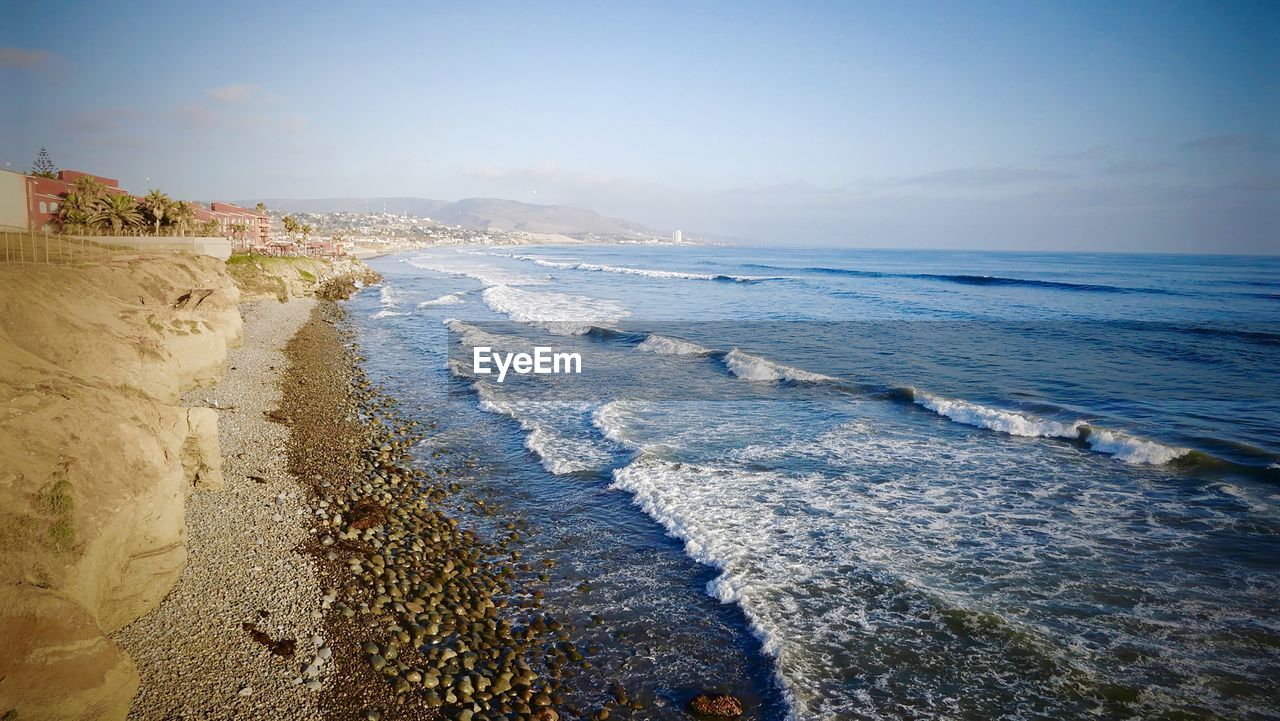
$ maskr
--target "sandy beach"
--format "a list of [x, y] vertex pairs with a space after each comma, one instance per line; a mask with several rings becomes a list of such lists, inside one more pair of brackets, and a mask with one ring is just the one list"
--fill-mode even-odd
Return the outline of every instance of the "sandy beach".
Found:
[[[128, 717], [138, 719], [302, 717], [314, 718], [425, 719], [501, 716], [549, 721], [558, 718], [560, 663], [584, 661], [555, 619], [536, 614], [537, 598], [507, 583], [519, 558], [517, 532], [493, 545], [481, 541], [432, 504], [454, 491], [442, 474], [411, 465], [407, 450], [423, 436], [416, 422], [399, 417], [394, 400], [371, 387], [358, 366], [357, 348], [343, 331], [343, 310], [332, 302], [297, 297], [287, 303], [265, 300], [244, 304], [244, 345], [228, 354], [229, 375], [215, 387], [189, 392], [183, 402], [218, 408], [225, 488], [193, 494], [187, 505], [189, 561], [176, 587], [156, 609], [112, 636], [136, 661], [142, 682]], [[554, 659], [552, 677], [543, 683], [530, 664]], [[507, 607], [512, 598], [523, 598], [520, 610]]]
[[[285, 366], [284, 345], [308, 318], [317, 300], [297, 297], [287, 304], [266, 299], [241, 306], [245, 322], [244, 345], [228, 354], [229, 373], [216, 387], [191, 391], [182, 401], [218, 409], [225, 487], [217, 491], [197, 491], [187, 500], [188, 562], [178, 584], [157, 608], [113, 636], [137, 664], [142, 681], [129, 717], [136, 719], [287, 717], [317, 717], [316, 690], [330, 669], [320, 623], [321, 594], [314, 562], [296, 549], [309, 537], [309, 503], [303, 488], [286, 468], [287, 427], [271, 420], [280, 402], [280, 378]], [[274, 640], [292, 640], [297, 649], [284, 655], [254, 638], [253, 630]]]

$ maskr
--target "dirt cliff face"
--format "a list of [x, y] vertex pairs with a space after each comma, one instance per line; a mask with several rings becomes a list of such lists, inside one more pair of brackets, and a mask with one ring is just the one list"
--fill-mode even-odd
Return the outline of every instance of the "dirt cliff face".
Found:
[[154, 608], [176, 581], [186, 561], [184, 501], [194, 486], [216, 488], [222, 483], [215, 410], [179, 406], [183, 391], [216, 381], [223, 374], [226, 349], [242, 339], [238, 289], [222, 262], [210, 258], [176, 257], [118, 258], [105, 264], [80, 266], [0, 265], [0, 714], [16, 709], [19, 718], [125, 718], [138, 678], [131, 660], [105, 635]]
[[239, 255], [234, 255], [227, 263], [227, 269], [235, 280], [244, 301], [271, 298], [284, 302], [291, 297], [317, 296], [329, 300], [345, 300], [362, 284], [370, 284], [380, 280], [380, 276], [355, 259], [341, 258], [329, 260], [316, 258]]

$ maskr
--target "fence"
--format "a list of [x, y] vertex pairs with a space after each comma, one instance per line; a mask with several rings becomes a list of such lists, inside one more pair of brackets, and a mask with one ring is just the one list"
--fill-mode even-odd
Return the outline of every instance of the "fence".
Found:
[[3, 247], [0, 261], [9, 264], [66, 264], [99, 263], [114, 257], [148, 254], [202, 254], [225, 258], [230, 254], [230, 244], [223, 239], [215, 239], [215, 244], [225, 245], [225, 248], [212, 248], [207, 239], [122, 236], [94, 237], [66, 235], [48, 232], [6, 228], [0, 230], [0, 243]]
[[[0, 230], [0, 244], [4, 245], [0, 261], [10, 264], [71, 264], [101, 262], [111, 257], [140, 253], [137, 248], [95, 240], [27, 230]], [[175, 248], [156, 248], [155, 252], [180, 252]]]
[[235, 244], [224, 238], [119, 235], [115, 236], [89, 236], [61, 234], [0, 226], [0, 243], [3, 247], [0, 257], [0, 262], [8, 264], [61, 264], [65, 265], [106, 261], [113, 257], [150, 254], [173, 254], [208, 255], [225, 260], [234, 250], [255, 255], [333, 257], [342, 255], [326, 248], [309, 248], [305, 245], [276, 243], [260, 245]]

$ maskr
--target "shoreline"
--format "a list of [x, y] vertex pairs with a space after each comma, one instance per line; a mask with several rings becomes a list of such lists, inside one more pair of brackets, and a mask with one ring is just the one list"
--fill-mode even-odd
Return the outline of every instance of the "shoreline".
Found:
[[[446, 447], [416, 458], [412, 452], [435, 428], [434, 413], [410, 419], [391, 396], [369, 382], [346, 310], [338, 304], [378, 275], [360, 263], [250, 257], [234, 264], [140, 257], [85, 269], [39, 269], [62, 282], [89, 283], [93, 276], [160, 279], [141, 296], [122, 284], [114, 296], [97, 291], [52, 297], [66, 301], [49, 320], [59, 324], [118, 305], [120, 322], [108, 335], [100, 328], [67, 339], [68, 348], [108, 343], [76, 371], [92, 376], [108, 358], [138, 353], [136, 334], [150, 332], [159, 348], [141, 347], [156, 364], [150, 386], [139, 386], [160, 399], [160, 412], [182, 419], [176, 428], [156, 429], [156, 463], [165, 463], [165, 505], [132, 498], [122, 507], [138, 516], [119, 566], [99, 561], [103, 573], [119, 573], [126, 600], [151, 593], [148, 604], [113, 626], [94, 618], [92, 627], [126, 679], [96, 680], [96, 656], [78, 667], [92, 687], [49, 718], [219, 719], [272, 717], [555, 721], [560, 718], [633, 718], [647, 703], [614, 681], [607, 692], [582, 685], [608, 671], [593, 668], [586, 622], [567, 608], [543, 606], [543, 593], [559, 553], [525, 547], [528, 524], [520, 515], [507, 516], [472, 493]], [[97, 521], [88, 479], [111, 486], [130, 476], [143, 437], [114, 445], [121, 457], [110, 468], [78, 469], [71, 488], [83, 502], [70, 506], [77, 545], [58, 552], [72, 560], [119, 539], [123, 520]], [[137, 583], [127, 577], [158, 552], [177, 558], [168, 577]], [[30, 647], [4, 661], [37, 679], [43, 637], [31, 633]], [[13, 706], [26, 717], [35, 683], [11, 675]], [[129, 426], [128, 415], [113, 409], [100, 427]], [[111, 696], [111, 709], [88, 698], [88, 692]], [[189, 264], [199, 265], [206, 276], [175, 273]], [[67, 691], [49, 676], [50, 695]], [[173, 536], [156, 536], [157, 524]]]
[[[517, 532], [489, 545], [439, 509], [439, 501], [457, 490], [440, 469], [418, 468], [408, 452], [423, 436], [419, 423], [405, 418], [396, 410], [396, 401], [368, 383], [341, 306], [321, 302], [288, 345], [282, 412], [290, 424], [289, 469], [309, 487], [316, 508], [314, 530], [304, 549], [314, 558], [323, 582], [324, 636], [332, 640], [334, 672], [320, 695], [323, 711], [372, 719], [486, 718], [488, 714], [541, 721], [555, 721], [563, 704], [558, 670], [545, 679], [533, 670], [548, 659], [583, 662], [564, 632], [553, 638], [559, 622], [531, 611], [538, 605], [534, 594], [524, 594], [510, 582], [520, 557]], [[509, 600], [523, 595], [518, 610]]]
[[[634, 504], [631, 494], [610, 490], [607, 478], [552, 477], [544, 483], [543, 465], [532, 458], [524, 435], [504, 418], [470, 400], [457, 404], [437, 400], [422, 384], [436, 385], [435, 375], [401, 371], [424, 359], [413, 350], [416, 335], [403, 336], [404, 348], [388, 341], [397, 335], [378, 332], [389, 324], [417, 322], [402, 319], [382, 320], [378, 295], [354, 298], [349, 309], [351, 322], [376, 345], [368, 349], [367, 373], [402, 399], [410, 416], [439, 429], [429, 434], [415, 456], [431, 474], [445, 469], [463, 488], [442, 505], [488, 538], [500, 538], [513, 521], [521, 533], [527, 571], [519, 575], [565, 623], [588, 664], [564, 669], [566, 705], [554, 707], [569, 718], [688, 718], [694, 703], [720, 698], [746, 718], [783, 719], [787, 703], [776, 683], [774, 662], [738, 605], [723, 603], [706, 592], [707, 569], [688, 556], [682, 545]], [[405, 279], [386, 266], [387, 282], [399, 293]], [[423, 280], [422, 298], [440, 293], [435, 280]], [[660, 547], [663, 560], [650, 562], [651, 552]], [[651, 597], [656, 587], [664, 590], [662, 602]]]

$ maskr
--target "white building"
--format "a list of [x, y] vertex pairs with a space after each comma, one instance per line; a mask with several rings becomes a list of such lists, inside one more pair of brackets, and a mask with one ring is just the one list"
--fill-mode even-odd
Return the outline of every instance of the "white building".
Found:
[[683, 234], [681, 230], [675, 230], [672, 235], [672, 239], [674, 243], [683, 243]]

